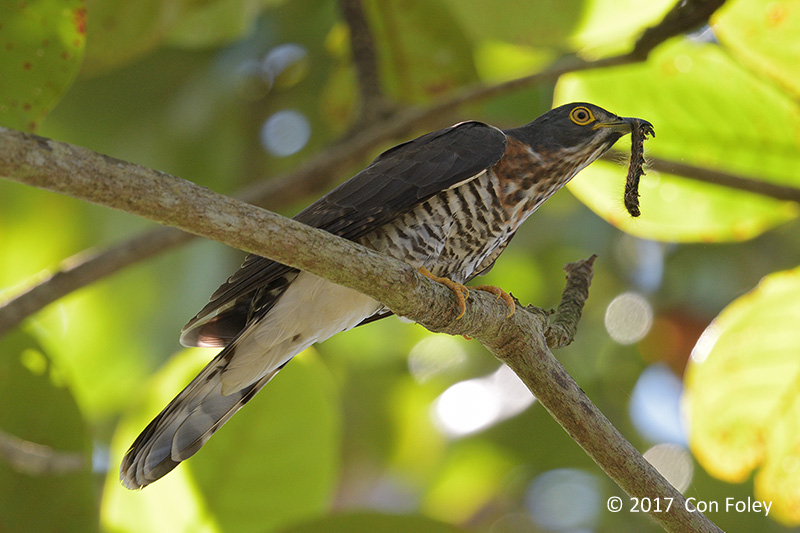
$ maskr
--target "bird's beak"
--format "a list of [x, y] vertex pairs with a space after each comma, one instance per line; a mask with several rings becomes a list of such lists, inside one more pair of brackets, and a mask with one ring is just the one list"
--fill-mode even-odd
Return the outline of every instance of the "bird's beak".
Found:
[[592, 129], [609, 128], [624, 135], [630, 133], [636, 126], [641, 127], [646, 131], [653, 132], [653, 127], [651, 123], [642, 119], [631, 117], [618, 117], [614, 120], [609, 122], [601, 122], [594, 125]]

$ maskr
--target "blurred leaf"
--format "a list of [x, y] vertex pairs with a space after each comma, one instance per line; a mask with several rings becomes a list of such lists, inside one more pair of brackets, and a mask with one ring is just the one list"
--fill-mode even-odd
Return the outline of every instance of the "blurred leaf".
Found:
[[787, 523], [800, 524], [800, 478], [797, 474], [800, 464], [800, 360], [797, 356], [800, 343], [800, 331], [797, 327], [797, 317], [800, 311], [800, 269], [768, 275], [755, 289], [734, 301], [708, 327], [697, 343], [687, 370], [684, 402], [688, 413], [691, 449], [702, 466], [714, 476], [730, 482], [744, 482], [755, 468], [761, 467], [754, 482], [756, 499], [774, 502], [773, 513]]
[[89, 37], [83, 73], [93, 75], [113, 69], [132, 61], [151, 51], [162, 43], [172, 29], [178, 24], [193, 0], [142, 0], [135, 2], [120, 2], [116, 0], [88, 0], [88, 8], [91, 15], [88, 20], [88, 31]]
[[472, 39], [477, 42], [484, 40], [497, 41], [539, 47], [548, 47], [562, 51], [569, 48], [569, 37], [581, 15], [584, 8], [584, 0], [553, 0], [533, 2], [514, 0], [499, 0], [492, 3], [490, 9], [483, 0], [442, 0], [452, 13], [454, 21], [460, 24]]
[[[670, 45], [658, 49], [646, 63], [609, 70], [572, 74], [559, 79], [555, 103], [583, 100], [591, 101], [619, 114], [647, 119], [654, 124], [657, 137], [646, 143], [646, 151], [654, 156], [784, 184], [800, 185], [796, 169], [800, 167], [800, 110], [794, 101], [745, 71], [716, 45], [675, 41]], [[797, 216], [797, 205], [751, 194], [649, 171], [641, 180], [641, 217], [633, 220], [623, 209], [622, 200], [626, 169], [596, 163], [568, 185], [578, 198], [606, 220], [628, 232], [641, 237], [671, 241], [711, 241], [747, 239]], [[629, 151], [629, 142], [626, 138], [619, 144]]]
[[142, 57], [165, 43], [175, 44], [184, 47], [205, 47], [227, 43], [248, 33], [264, 7], [269, 5], [280, 4], [284, 0], [141, 0], [134, 3], [111, 0], [89, 0], [89, 41], [84, 72], [93, 75], [115, 69]]
[[170, 44], [186, 47], [203, 47], [223, 45], [247, 35], [252, 29], [263, 8], [268, 5], [282, 4], [286, 0], [214, 0], [202, 2], [185, 17], [172, 32], [170, 38]]
[[479, 439], [464, 441], [454, 444], [439, 472], [438, 479], [431, 485], [422, 506], [431, 516], [457, 523], [467, 522], [492, 500], [497, 496], [497, 492], [515, 464], [513, 460], [494, 446]]
[[792, 91], [796, 97], [800, 96], [800, 71], [797, 67], [800, 56], [800, 3], [796, 0], [741, 0], [727, 3], [712, 19], [714, 33], [733, 54], [758, 73], [767, 75], [783, 87]]
[[56, 452], [78, 452], [84, 456], [85, 466], [76, 471], [31, 474], [14, 470], [4, 459], [0, 458], [0, 531], [94, 531], [98, 529], [96, 496], [91, 469], [91, 439], [77, 405], [70, 392], [64, 385], [64, 378], [48, 356], [32, 338], [18, 331], [5, 336], [0, 343], [0, 429], [11, 435], [39, 445], [49, 446]]
[[[103, 506], [103, 521], [106, 527], [121, 531], [184, 531], [188, 530], [267, 531], [326, 511], [335, 486], [338, 467], [340, 437], [338, 403], [329, 374], [310, 349], [297, 358], [204, 446], [200, 452], [159, 481], [140, 492], [129, 492], [119, 484], [115, 467], [108, 475]], [[185, 350], [174, 358], [156, 376], [142, 397], [144, 402], [120, 422], [112, 449], [115, 465], [138, 433], [149, 421], [209, 359], [209, 350]]]
[[378, 61], [382, 68], [383, 79], [390, 91], [403, 101], [423, 101], [477, 79], [471, 52], [471, 44], [459, 25], [453, 23], [453, 13], [439, 0], [371, 0], [365, 3], [365, 8], [371, 20], [379, 54]]
[[475, 62], [478, 72], [483, 80], [494, 82], [498, 82], [526, 76], [541, 69], [548, 63], [555, 58], [555, 53], [551, 50], [544, 48], [536, 48], [499, 41], [491, 40], [484, 40], [477, 45], [475, 52]]
[[446, 451], [446, 440], [433, 424], [431, 416], [431, 406], [442, 388], [429, 384], [420, 384], [407, 375], [394, 386], [388, 403], [394, 422], [393, 438], [391, 443], [393, 448], [390, 463], [393, 469], [407, 481], [415, 481], [424, 486], [430, 479], [440, 464]]
[[77, 74], [83, 57], [86, 32], [86, 12], [84, 0], [33, 0], [25, 2], [14, 0], [0, 0], [0, 125], [33, 132], [45, 116], [58, 102]]
[[433, 520], [424, 516], [412, 515], [390, 515], [371, 512], [358, 512], [326, 517], [302, 524], [283, 529], [281, 533], [369, 533], [378, 532], [385, 533], [406, 533], [411, 532], [438, 533], [454, 533], [462, 530], [454, 526]]

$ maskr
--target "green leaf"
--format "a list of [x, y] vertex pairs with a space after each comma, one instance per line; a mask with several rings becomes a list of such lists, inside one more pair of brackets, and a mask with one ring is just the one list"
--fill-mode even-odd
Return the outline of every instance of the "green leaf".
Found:
[[135, 2], [120, 2], [116, 0], [90, 0], [89, 40], [84, 71], [90, 74], [103, 73], [138, 59], [166, 43], [187, 47], [206, 47], [224, 44], [248, 34], [264, 7], [282, 3], [283, 0], [141, 0]]
[[[29, 467], [14, 467], [5, 459], [0, 459], [0, 531], [94, 531], [98, 529], [96, 496], [91, 468], [91, 439], [77, 405], [68, 388], [64, 386], [64, 378], [45, 352], [32, 338], [17, 330], [4, 337], [0, 344], [0, 430], [14, 438], [49, 447], [51, 452], [60, 455], [66, 471], [35, 472]], [[84, 466], [71, 465], [82, 457]]]
[[[340, 435], [338, 402], [327, 370], [311, 349], [293, 361], [255, 398], [211, 439], [197, 454], [159, 481], [139, 492], [128, 491], [119, 484], [116, 468], [108, 475], [103, 503], [103, 522], [107, 528], [122, 531], [267, 531], [322, 513], [327, 509], [336, 483], [339, 459]], [[115, 466], [137, 434], [149, 421], [209, 359], [209, 351], [195, 349], [181, 352], [157, 375], [142, 397], [146, 400], [121, 422], [114, 439], [112, 454]]]
[[453, 24], [453, 14], [440, 0], [407, 0], [400, 3], [395, 0], [372, 0], [364, 4], [375, 35], [383, 80], [391, 92], [404, 101], [424, 101], [477, 79], [471, 52], [471, 44], [466, 35], [457, 24]]
[[797, 321], [800, 310], [800, 268], [766, 276], [754, 290], [739, 298], [722, 311], [702, 335], [695, 348], [685, 378], [685, 404], [689, 420], [690, 446], [699, 463], [713, 476], [731, 482], [744, 482], [756, 468], [760, 468], [755, 480], [755, 498], [773, 502], [772, 513], [785, 523], [800, 524], [800, 478], [797, 474], [800, 463], [800, 360], [797, 356], [800, 337]]
[[326, 517], [316, 520], [284, 529], [281, 533], [347, 533], [370, 532], [393, 533], [423, 532], [428, 533], [454, 533], [462, 530], [454, 526], [433, 520], [424, 516], [412, 515], [390, 515], [371, 512], [358, 512]]
[[32, 131], [37, 129], [41, 121], [56, 104], [77, 75], [83, 56], [86, 32], [86, 9], [84, 0], [33, 0], [22, 2], [15, 0], [0, 0], [0, 122], [3, 126]]
[[257, 19], [265, 5], [275, 5], [281, 3], [285, 0], [217, 0], [202, 2], [183, 19], [171, 33], [170, 44], [185, 47], [205, 47], [222, 45], [243, 37], [251, 31]]
[[86, 53], [84, 72], [91, 75], [102, 73], [123, 65], [141, 57], [163, 43], [169, 33], [182, 19], [191, 0], [140, 0], [136, 2], [121, 2], [117, 0], [91, 0], [89, 4], [90, 16], [88, 20], [89, 40]]
[[564, 51], [569, 48], [570, 35], [580, 20], [584, 7], [584, 0], [563, 0], [556, 2], [524, 2], [504, 0], [494, 1], [489, 8], [484, 0], [443, 0], [442, 2], [452, 14], [451, 26], [455, 23], [461, 26], [474, 42], [479, 43], [484, 40], [495, 41], [538, 47], [548, 47]]
[[[792, 99], [750, 74], [715, 45], [694, 43], [683, 40], [662, 47], [645, 63], [608, 70], [571, 74], [560, 79], [556, 91], [556, 103], [583, 100], [594, 102], [620, 115], [639, 117], [653, 122], [657, 136], [645, 144], [646, 153], [652, 156], [787, 185], [800, 185], [800, 151], [796, 148], [800, 134], [800, 110]], [[649, 170], [641, 182], [641, 218], [633, 219], [625, 213], [622, 201], [626, 168], [595, 164], [582, 172], [569, 186], [578, 198], [606, 220], [628, 232], [642, 237], [671, 241], [715, 241], [747, 239], [797, 216], [797, 205], [722, 187], [705, 184]], [[629, 153], [629, 139], [618, 144]]]
[[800, 56], [800, 6], [796, 0], [754, 0], [748, 1], [728, 2], [712, 19], [715, 34], [719, 39], [732, 53], [760, 75], [766, 75], [782, 86], [792, 91], [796, 97], [800, 96], [800, 71], [797, 67]]

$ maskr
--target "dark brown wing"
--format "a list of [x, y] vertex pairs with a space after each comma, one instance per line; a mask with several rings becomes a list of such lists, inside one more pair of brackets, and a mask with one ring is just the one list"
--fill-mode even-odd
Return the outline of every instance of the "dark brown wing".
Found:
[[[311, 226], [320, 228], [350, 240], [355, 240], [401, 215], [436, 194], [470, 179], [495, 164], [504, 154], [506, 143], [505, 134], [497, 128], [478, 122], [470, 121], [424, 135], [390, 149], [378, 156], [369, 166], [298, 214], [295, 219]], [[181, 342], [188, 346], [224, 346], [237, 335], [255, 315], [267, 312], [297, 274], [296, 270], [276, 262], [250, 254], [242, 265], [212, 296], [208, 304], [183, 328]]]

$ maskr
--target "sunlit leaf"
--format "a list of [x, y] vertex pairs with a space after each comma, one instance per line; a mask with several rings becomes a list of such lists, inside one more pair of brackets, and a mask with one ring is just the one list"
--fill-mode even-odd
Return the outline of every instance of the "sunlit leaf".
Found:
[[351, 513], [334, 516], [330, 516], [284, 529], [281, 533], [350, 533], [374, 531], [384, 533], [405, 533], [412, 532], [439, 533], [454, 533], [462, 530], [451, 525], [436, 521], [426, 517], [417, 515], [393, 515], [370, 512], [362, 512], [358, 513]]
[[35, 0], [23, 2], [15, 0], [0, 0], [0, 125], [32, 131], [37, 129], [41, 121], [56, 104], [75, 78], [82, 61], [86, 34], [86, 9], [84, 0]]
[[[44, 351], [32, 338], [20, 331], [8, 335], [0, 341], [0, 431], [35, 445], [49, 446], [51, 452], [61, 455], [60, 462], [67, 470], [35, 473], [22, 467], [13, 468], [5, 458], [0, 459], [0, 531], [97, 531], [97, 505], [91, 466], [91, 439], [80, 412], [69, 390], [64, 384], [65, 378]], [[70, 467], [75, 461], [64, 456], [83, 457], [83, 466]]]
[[587, 0], [583, 5], [583, 12], [578, 26], [572, 38], [572, 45], [586, 55], [596, 56], [601, 54], [620, 53], [630, 49], [645, 28], [657, 24], [668, 10], [675, 4], [675, 0], [651, 0], [647, 2], [641, 2], [637, 0]]
[[797, 67], [800, 56], [800, 3], [796, 0], [759, 0], [743, 1], [728, 2], [713, 18], [712, 22], [715, 33], [722, 43], [751, 68], [760, 74], [765, 74], [782, 86], [794, 92], [795, 96], [800, 96], [800, 71]]
[[755, 483], [756, 499], [774, 502], [773, 512], [787, 522], [800, 523], [800, 362], [798, 355], [800, 332], [797, 327], [797, 317], [800, 313], [800, 269], [769, 275], [755, 289], [741, 297], [724, 309], [703, 334], [693, 352], [686, 376], [684, 400], [689, 420], [691, 449], [702, 466], [715, 477], [732, 482], [742, 482], [750, 476], [753, 470], [760, 467]]
[[[295, 360], [206, 444], [200, 452], [159, 481], [139, 492], [128, 491], [119, 484], [115, 467], [109, 474], [103, 504], [103, 523], [116, 531], [216, 531], [268, 531], [327, 510], [335, 484], [339, 458], [340, 431], [336, 397], [326, 369], [310, 350]], [[150, 420], [209, 359], [209, 350], [187, 350], [174, 358], [155, 378], [142, 397], [143, 403], [122, 421], [115, 436], [112, 455], [115, 466], [136, 435]]]
[[[642, 117], [655, 125], [656, 137], [645, 144], [645, 151], [651, 156], [778, 183], [797, 185], [800, 181], [796, 171], [800, 166], [800, 109], [792, 100], [747, 72], [716, 45], [677, 41], [656, 52], [647, 63], [610, 70], [571, 74], [562, 78], [557, 86], [556, 103], [584, 100], [593, 102], [621, 115]], [[717, 186], [713, 186], [650, 171], [641, 179], [641, 218], [633, 219], [625, 213], [622, 201], [626, 168], [596, 164], [583, 171], [569, 186], [578, 197], [600, 216], [628, 232], [643, 237], [672, 241], [740, 240], [752, 237], [797, 215], [797, 205]], [[629, 152], [630, 142], [627, 138], [618, 143], [619, 148]]]

